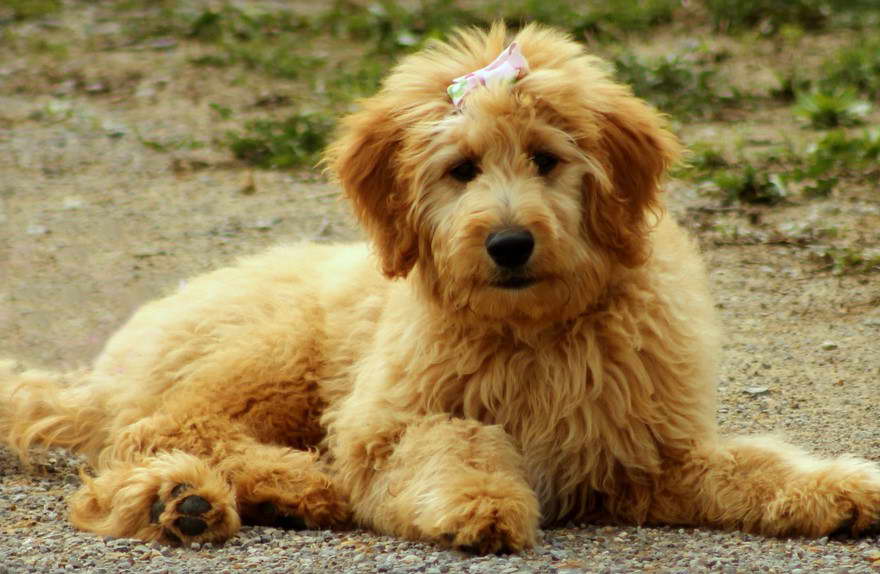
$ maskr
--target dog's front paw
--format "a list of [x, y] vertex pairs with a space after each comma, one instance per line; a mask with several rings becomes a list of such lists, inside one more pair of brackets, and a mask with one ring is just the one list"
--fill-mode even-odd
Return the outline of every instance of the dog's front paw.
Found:
[[419, 527], [427, 537], [449, 547], [466, 552], [482, 554], [518, 552], [533, 546], [536, 541], [539, 516], [539, 506], [536, 495], [523, 481], [509, 477], [494, 476], [489, 480], [484, 479], [469, 485], [462, 481], [457, 487], [431, 497], [431, 508], [427, 508], [417, 522]]
[[870, 536], [880, 532], [880, 470], [870, 463], [851, 457], [843, 457], [827, 461], [814, 472], [790, 481], [778, 492], [775, 500], [769, 504], [763, 530], [765, 534], [782, 535], [801, 535], [816, 537], [831, 535], [838, 536]]
[[175, 485], [164, 493], [162, 488], [150, 508], [150, 523], [161, 527], [160, 540], [169, 544], [178, 545], [194, 542], [223, 541], [238, 529], [238, 517], [234, 510], [231, 499], [219, 498], [211, 493], [195, 488], [188, 484], [181, 483]]
[[441, 542], [455, 549], [470, 553], [483, 554], [518, 552], [533, 546], [536, 538], [537, 527], [529, 509], [516, 501], [499, 498], [482, 497], [471, 501], [460, 508], [460, 512], [442, 521], [438, 526], [443, 532], [440, 538]]

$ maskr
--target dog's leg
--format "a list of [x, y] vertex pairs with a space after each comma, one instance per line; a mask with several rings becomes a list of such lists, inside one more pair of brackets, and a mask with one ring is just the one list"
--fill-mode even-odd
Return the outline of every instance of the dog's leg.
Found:
[[851, 457], [828, 459], [815, 458], [796, 448], [768, 437], [753, 437], [727, 440], [692, 451], [681, 464], [673, 465], [660, 484], [649, 520], [661, 522], [704, 524], [775, 536], [796, 535], [816, 537], [844, 531], [854, 535], [863, 534], [880, 526], [880, 468], [868, 462]]
[[[235, 521], [292, 528], [337, 526], [346, 523], [349, 515], [347, 502], [334, 486], [315, 453], [260, 442], [248, 432], [248, 425], [233, 421], [208, 409], [193, 408], [184, 413], [177, 409], [140, 420], [115, 433], [117, 439], [100, 460], [101, 468], [109, 468], [92, 481], [107, 487], [86, 489], [96, 498], [94, 491], [119, 490], [115, 496], [105, 496], [102, 504], [90, 503], [102, 515], [114, 515], [118, 508], [133, 514], [127, 521], [141, 524], [148, 515], [163, 527], [156, 534], [153, 527], [144, 534], [150, 539], [160, 536], [167, 541], [204, 540], [213, 524], [203, 520], [205, 532], [180, 532], [176, 525], [180, 512], [176, 511], [187, 496], [196, 495], [182, 512], [192, 509], [210, 513], [229, 506], [235, 513]], [[203, 494], [198, 472], [188, 470], [196, 462], [207, 481], [221, 481], [229, 495], [220, 496]], [[126, 488], [134, 480], [149, 481], [153, 488], [147, 490]], [[78, 520], [77, 524], [89, 530], [106, 533], [92, 521]], [[227, 537], [232, 532], [220, 524], [219, 533]], [[139, 512], [142, 518], [136, 520], [133, 515]], [[126, 528], [126, 535], [131, 535], [131, 528]], [[201, 523], [191, 529], [200, 530]], [[157, 507], [167, 509], [158, 513]]]
[[217, 467], [234, 485], [239, 512], [244, 523], [274, 526], [293, 529], [338, 527], [347, 523], [350, 515], [348, 503], [325, 471], [316, 453], [296, 450], [284, 447], [254, 443], [240, 444], [235, 447], [236, 452], [218, 460]]
[[240, 521], [235, 508], [234, 492], [225, 478], [201, 458], [179, 451], [160, 453], [130, 462], [118, 461], [111, 463], [94, 477], [82, 476], [84, 484], [70, 501], [72, 523], [79, 528], [104, 535], [152, 540], [178, 545], [194, 542], [219, 542], [227, 539], [239, 529]]
[[369, 422], [364, 420], [338, 421], [333, 439], [336, 476], [350, 493], [355, 517], [360, 523], [385, 533], [437, 542], [460, 549], [483, 553], [521, 550], [534, 544], [539, 520], [539, 506], [536, 496], [526, 481], [521, 458], [508, 435], [499, 427], [439, 415], [406, 421]]

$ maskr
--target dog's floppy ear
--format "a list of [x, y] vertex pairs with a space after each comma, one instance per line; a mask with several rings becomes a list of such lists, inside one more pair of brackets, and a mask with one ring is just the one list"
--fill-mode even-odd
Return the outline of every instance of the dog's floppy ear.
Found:
[[613, 251], [621, 262], [628, 266], [640, 265], [648, 257], [646, 236], [650, 226], [646, 214], [658, 204], [659, 185], [666, 171], [679, 157], [681, 147], [676, 137], [667, 130], [661, 115], [643, 101], [627, 93], [618, 93], [611, 100], [609, 108], [598, 113], [600, 134], [597, 154], [606, 176], [603, 180], [588, 175], [585, 203], [589, 232], [593, 238]]
[[403, 137], [403, 128], [390, 107], [380, 105], [375, 99], [365, 101], [363, 109], [343, 119], [336, 141], [329, 146], [325, 154], [324, 162], [336, 176], [354, 207], [356, 215], [367, 231], [379, 254], [384, 274], [390, 278], [406, 276], [416, 262], [418, 251], [417, 237], [409, 224], [408, 212], [410, 207], [407, 185], [401, 181], [396, 164]]

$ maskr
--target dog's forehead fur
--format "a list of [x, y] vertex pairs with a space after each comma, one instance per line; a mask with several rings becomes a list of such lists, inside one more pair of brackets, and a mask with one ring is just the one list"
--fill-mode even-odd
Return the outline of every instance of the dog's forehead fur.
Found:
[[[448, 131], [463, 133], [474, 118], [493, 118], [498, 127], [524, 129], [542, 144], [557, 138], [541, 137], [537, 126], [548, 125], [563, 131], [586, 148], [598, 140], [601, 132], [600, 115], [609, 111], [615, 98], [629, 90], [611, 81], [601, 60], [585, 53], [579, 45], [559, 32], [529, 26], [510, 39], [500, 24], [486, 34], [462, 32], [448, 43], [433, 43], [426, 49], [403, 60], [384, 83], [380, 98], [394, 97], [399, 103], [402, 117], [408, 126], [407, 137], [418, 142], [435, 142], [437, 137]], [[487, 65], [511, 41], [518, 43], [530, 66], [530, 72], [511, 86], [506, 85], [482, 87], [468, 94], [461, 109], [454, 107], [445, 89], [457, 77]], [[482, 124], [478, 134], [484, 134], [486, 125]]]

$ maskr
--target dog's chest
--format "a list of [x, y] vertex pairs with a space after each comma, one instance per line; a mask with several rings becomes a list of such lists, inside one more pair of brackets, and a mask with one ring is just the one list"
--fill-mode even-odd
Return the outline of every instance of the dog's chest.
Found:
[[540, 438], [555, 443], [555, 436], [572, 425], [582, 427], [589, 417], [592, 406], [590, 391], [593, 387], [593, 377], [585, 352], [570, 345], [552, 346], [534, 346], [508, 344], [486, 349], [483, 355], [465, 360], [460, 355], [455, 363], [458, 392], [448, 395], [452, 402], [447, 409], [489, 424], [500, 424], [521, 443], [528, 443]]
[[658, 405], [652, 395], [653, 381], [637, 349], [627, 345], [611, 348], [602, 344], [594, 331], [584, 331], [584, 335], [566, 337], [540, 345], [511, 344], [471, 345], [468, 353], [459, 352], [437, 365], [439, 372], [453, 373], [452, 377], [435, 377], [433, 381], [442, 403], [432, 408], [486, 423], [500, 425], [508, 432], [523, 455], [533, 483], [540, 490], [553, 491], [558, 495], [561, 490], [579, 490], [601, 482], [619, 466], [652, 470], [657, 465], [656, 430], [652, 422], [658, 419]]

